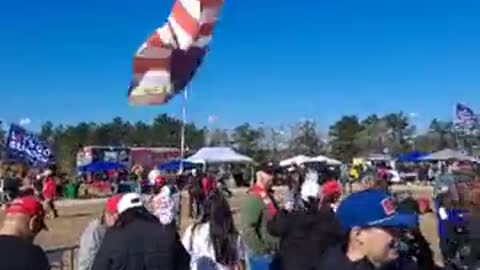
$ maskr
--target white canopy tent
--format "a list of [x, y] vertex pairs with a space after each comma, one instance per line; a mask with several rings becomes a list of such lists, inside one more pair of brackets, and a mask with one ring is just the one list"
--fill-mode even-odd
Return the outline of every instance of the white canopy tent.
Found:
[[338, 166], [342, 165], [342, 162], [338, 160], [332, 158], [328, 158], [327, 156], [327, 164], [330, 165], [334, 166]]
[[384, 154], [371, 154], [366, 157], [366, 160], [371, 161], [388, 161], [392, 160], [392, 157], [390, 155]]
[[282, 161], [278, 164], [282, 167], [287, 167], [295, 165], [299, 165], [306, 162], [312, 158], [304, 155], [299, 155]]
[[303, 161], [302, 164], [305, 163], [315, 163], [313, 162], [325, 163], [328, 165], [333, 166], [337, 166], [342, 165], [342, 162], [335, 159], [320, 155]]
[[250, 163], [254, 160], [244, 155], [240, 154], [236, 152], [232, 149], [227, 147], [203, 147], [198, 152], [186, 159], [186, 161], [196, 163]]
[[312, 158], [302, 163], [318, 162], [325, 163], [328, 165], [333, 166], [338, 166], [342, 164], [343, 163], [335, 159], [320, 155], [319, 156]]
[[473, 158], [458, 151], [453, 150], [448, 148], [431, 154], [421, 158], [421, 160], [430, 161], [446, 161], [450, 160], [465, 161], [471, 161], [474, 159]]

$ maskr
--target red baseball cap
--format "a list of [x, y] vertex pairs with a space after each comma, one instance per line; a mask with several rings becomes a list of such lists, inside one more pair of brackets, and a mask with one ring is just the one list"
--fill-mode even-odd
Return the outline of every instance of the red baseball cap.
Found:
[[160, 187], [166, 186], [165, 185], [167, 181], [167, 179], [165, 177], [161, 176], [157, 176], [155, 179], [155, 186]]
[[120, 194], [112, 196], [111, 198], [107, 200], [106, 205], [106, 212], [110, 213], [111, 214], [120, 214], [132, 208], [139, 207], [143, 206], [143, 202], [140, 195], [136, 193], [128, 193], [124, 194]]
[[336, 196], [341, 195], [342, 191], [342, 186], [336, 181], [327, 181], [323, 186], [323, 190], [322, 190], [324, 198], [325, 197]]
[[43, 219], [44, 215], [45, 217], [45, 212], [42, 204], [36, 197], [32, 196], [25, 197], [17, 198], [8, 204], [5, 213], [8, 214], [22, 214], [27, 215], [30, 217], [39, 216], [42, 218], [43, 228], [47, 229]]
[[118, 212], [118, 205], [123, 196], [122, 194], [117, 194], [119, 195], [115, 195], [109, 198], [106, 203], [106, 212], [110, 213], [111, 214], [117, 214]]

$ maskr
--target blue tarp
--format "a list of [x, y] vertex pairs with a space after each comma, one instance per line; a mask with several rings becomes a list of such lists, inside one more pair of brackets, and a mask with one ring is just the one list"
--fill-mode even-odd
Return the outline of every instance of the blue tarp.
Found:
[[401, 162], [420, 162], [422, 157], [429, 155], [427, 154], [429, 153], [420, 152], [417, 151], [413, 152], [405, 154], [398, 156], [397, 160]]
[[127, 168], [126, 166], [119, 163], [113, 162], [95, 162], [84, 166], [79, 167], [78, 169], [80, 172], [87, 173], [91, 173], [102, 172], [112, 170], [126, 170]]
[[175, 160], [164, 164], [159, 165], [158, 168], [159, 170], [168, 171], [176, 171], [180, 170], [181, 164], [183, 164], [183, 169], [185, 170], [189, 170], [197, 168], [201, 166], [201, 164], [194, 163], [186, 161]]

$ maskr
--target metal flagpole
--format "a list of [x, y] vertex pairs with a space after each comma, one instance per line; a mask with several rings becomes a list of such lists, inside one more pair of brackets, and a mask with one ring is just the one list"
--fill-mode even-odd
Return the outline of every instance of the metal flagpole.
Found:
[[461, 130], [461, 124], [458, 120], [457, 108], [457, 104], [455, 104], [453, 108], [453, 127], [455, 139], [456, 150], [462, 151], [463, 150], [461, 144], [460, 146], [459, 134], [458, 134]]
[[185, 155], [186, 148], [185, 145], [185, 134], [186, 130], [187, 114], [187, 107], [188, 93], [188, 89], [187, 87], [184, 91], [183, 95], [182, 112], [182, 116], [181, 135], [181, 159], [183, 159]]

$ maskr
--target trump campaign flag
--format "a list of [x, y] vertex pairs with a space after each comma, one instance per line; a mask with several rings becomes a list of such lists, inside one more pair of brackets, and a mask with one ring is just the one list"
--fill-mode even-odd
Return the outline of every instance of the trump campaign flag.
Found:
[[11, 158], [22, 160], [31, 164], [35, 166], [46, 166], [54, 162], [53, 156], [48, 144], [32, 133], [17, 125], [12, 124], [9, 131], [6, 144], [6, 150], [8, 154]]

